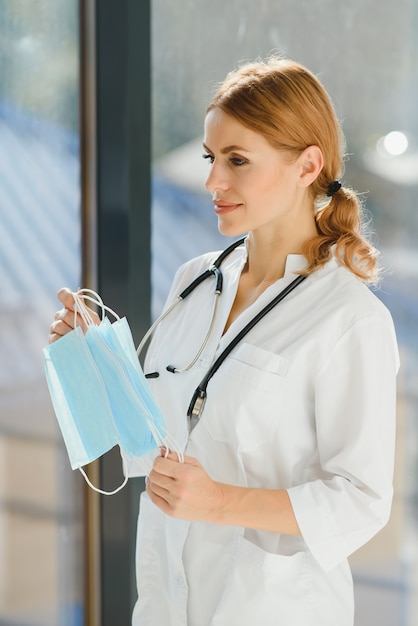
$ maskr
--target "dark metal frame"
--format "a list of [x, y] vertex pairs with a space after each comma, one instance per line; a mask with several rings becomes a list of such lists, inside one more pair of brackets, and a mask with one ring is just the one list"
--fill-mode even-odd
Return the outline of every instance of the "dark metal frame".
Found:
[[[98, 289], [105, 302], [120, 314], [128, 317], [134, 337], [137, 342], [150, 324], [151, 204], [151, 138], [150, 0], [80, 0], [82, 181], [83, 229], [83, 285]], [[136, 523], [142, 479], [130, 480], [122, 491], [112, 497], [100, 496], [89, 490], [86, 494], [86, 584], [85, 624], [89, 626], [126, 626], [130, 623], [133, 605], [136, 598], [134, 568]], [[120, 456], [115, 449], [93, 465], [89, 472], [95, 482], [105, 489], [114, 488], [122, 479]]]

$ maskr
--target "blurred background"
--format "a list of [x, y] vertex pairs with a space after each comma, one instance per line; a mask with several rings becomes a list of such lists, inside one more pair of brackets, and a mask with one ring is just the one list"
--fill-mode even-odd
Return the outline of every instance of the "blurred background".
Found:
[[[44, 377], [42, 355], [52, 317], [58, 306], [55, 295], [60, 286], [99, 288], [108, 305], [129, 317], [137, 339], [162, 306], [175, 270], [185, 260], [204, 251], [223, 249], [230, 241], [218, 234], [211, 204], [203, 185], [207, 168], [202, 158], [202, 124], [206, 107], [218, 83], [237, 63], [278, 52], [307, 65], [323, 82], [333, 100], [347, 139], [345, 184], [363, 192], [374, 241], [381, 251], [385, 274], [377, 294], [392, 311], [399, 340], [402, 364], [399, 376], [397, 460], [393, 514], [387, 527], [352, 558], [357, 603], [356, 626], [416, 626], [418, 622], [418, 229], [418, 116], [418, 1], [258, 0], [211, 0], [0, 0], [0, 626], [127, 626], [135, 597], [133, 563], [135, 522], [141, 482], [134, 482], [115, 498], [103, 499], [88, 491], [78, 473], [72, 473], [49, 400]], [[111, 455], [91, 470], [100, 483], [118, 482], [121, 463]]]

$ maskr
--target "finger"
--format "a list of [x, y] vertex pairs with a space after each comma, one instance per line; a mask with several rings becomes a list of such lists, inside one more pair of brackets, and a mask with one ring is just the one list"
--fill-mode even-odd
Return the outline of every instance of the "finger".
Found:
[[151, 487], [149, 483], [146, 488], [147, 493], [151, 501], [162, 510], [162, 511], [167, 513], [169, 509], [169, 504], [167, 500], [154, 492]]
[[84, 323], [79, 315], [74, 313], [75, 306], [74, 293], [68, 288], [63, 288], [58, 291], [57, 295], [58, 299], [64, 306], [61, 310], [56, 312], [54, 318], [56, 321], [60, 321], [67, 325], [69, 329], [65, 326], [61, 325], [56, 325], [54, 331], [58, 334], [62, 336], [67, 333], [76, 326], [81, 326], [84, 332], [87, 330]]
[[81, 326], [86, 331], [86, 326], [81, 316], [77, 312], [77, 314], [72, 310], [64, 308], [56, 312], [54, 316], [54, 320], [66, 324], [71, 329], [77, 326]]
[[161, 457], [169, 459], [173, 461], [179, 462], [179, 457], [177, 453], [163, 446], [160, 449], [160, 451]]
[[73, 293], [69, 288], [63, 288], [58, 291], [57, 296], [60, 301], [64, 306], [64, 308], [74, 311], [74, 303], [75, 305]]
[[189, 456], [185, 455], [184, 458], [184, 464], [187, 464], [192, 465], [198, 467], [202, 467], [201, 463], [194, 457]]
[[53, 343], [62, 336], [50, 331], [49, 335], [48, 336], [48, 342], [49, 344]]
[[67, 334], [73, 330], [73, 327], [68, 324], [65, 321], [59, 320], [53, 322], [50, 327], [49, 332], [49, 342], [51, 343], [57, 339]]
[[148, 478], [148, 484], [153, 491], [157, 492], [161, 495], [165, 493], [166, 495], [170, 490], [173, 484], [174, 479], [158, 473], [154, 471], [151, 471]]
[[[74, 293], [68, 288], [63, 288], [58, 291], [57, 296], [59, 300], [64, 306], [63, 310], [71, 311], [74, 312], [75, 306]], [[97, 314], [93, 312], [90, 308], [85, 305], [89, 312], [92, 316], [98, 318]], [[83, 294], [79, 293], [80, 298], [83, 299]]]
[[[75, 307], [74, 294], [67, 287], [59, 290], [58, 294], [58, 299], [64, 304], [64, 308], [56, 312], [54, 319], [57, 320], [61, 320], [68, 324], [72, 329], [75, 326], [81, 326], [84, 333], [88, 329], [82, 317], [78, 313], [75, 318]], [[100, 316], [88, 306], [84, 305], [88, 313], [87, 317], [91, 318], [94, 324], [99, 325], [100, 323]], [[80, 297], [83, 297], [80, 292]]]
[[157, 472], [157, 473], [170, 478], [171, 479], [177, 479], [181, 470], [180, 465], [176, 457], [173, 459], [162, 457], [157, 457], [154, 461], [153, 467], [153, 471]]
[[[160, 449], [161, 457], [166, 458], [173, 461], [180, 462], [178, 454], [175, 452], [170, 450], [163, 446], [161, 446]], [[190, 456], [184, 455], [183, 458], [183, 462], [192, 465], [197, 466], [201, 465], [199, 461], [195, 458]]]
[[49, 330], [48, 341], [50, 343], [52, 343], [61, 337], [67, 334], [73, 330], [73, 327], [68, 325], [67, 323], [61, 320], [55, 320], [51, 325]]
[[[146, 488], [148, 492], [163, 499], [167, 502], [169, 502], [170, 494], [170, 489], [166, 488], [165, 484], [161, 484], [153, 478], [152, 478], [150, 474], [147, 484]], [[169, 479], [164, 479], [167, 480]]]

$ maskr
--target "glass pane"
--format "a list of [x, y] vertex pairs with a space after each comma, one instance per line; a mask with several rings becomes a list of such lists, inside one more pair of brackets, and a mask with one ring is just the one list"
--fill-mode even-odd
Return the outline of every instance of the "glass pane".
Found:
[[78, 479], [73, 476], [50, 403], [43, 372], [42, 349], [47, 342], [48, 328], [58, 304], [54, 294], [63, 284], [76, 288], [80, 285], [80, 214], [78, 94], [78, 3], [71, 0], [2, 0], [0, 17], [0, 355], [0, 542], [0, 623], [9, 625], [52, 626], [81, 624], [83, 577], [82, 493]]
[[418, 482], [416, 473], [418, 458], [418, 401], [416, 390], [418, 375], [418, 259], [416, 248], [418, 233], [418, 214], [415, 207], [418, 182], [418, 119], [416, 113], [417, 6], [406, 0], [395, 3], [388, 0], [354, 1], [333, 4], [326, 0], [278, 1], [220, 0], [184, 0], [181, 13], [173, 0], [157, 0], [152, 3], [153, 51], [153, 316], [160, 311], [174, 272], [181, 263], [197, 254], [226, 247], [228, 240], [219, 236], [211, 203], [203, 187], [206, 166], [201, 158], [202, 124], [206, 106], [217, 82], [239, 62], [278, 52], [303, 63], [319, 76], [332, 96], [346, 135], [349, 158], [344, 179], [347, 185], [364, 192], [386, 271], [378, 296], [387, 304], [393, 314], [400, 345], [402, 365], [399, 378], [397, 461], [395, 484], [396, 493], [390, 523], [378, 536], [352, 557], [357, 603], [356, 625], [407, 626], [417, 623], [418, 537]]

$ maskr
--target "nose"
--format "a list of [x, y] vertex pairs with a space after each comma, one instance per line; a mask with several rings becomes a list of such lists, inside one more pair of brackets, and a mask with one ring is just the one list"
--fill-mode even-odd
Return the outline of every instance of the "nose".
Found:
[[226, 191], [229, 187], [229, 182], [227, 174], [220, 164], [215, 161], [212, 165], [209, 173], [206, 179], [205, 184], [206, 189], [212, 194], [219, 190]]

